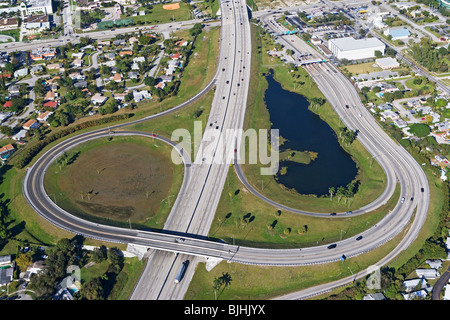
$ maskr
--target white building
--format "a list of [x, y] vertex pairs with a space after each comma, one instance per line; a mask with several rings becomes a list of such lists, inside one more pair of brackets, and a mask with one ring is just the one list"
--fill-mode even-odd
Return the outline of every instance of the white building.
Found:
[[371, 58], [375, 57], [375, 51], [380, 51], [383, 55], [385, 50], [385, 45], [381, 41], [376, 38], [366, 38], [357, 40], [352, 37], [347, 37], [343, 38], [332, 39], [328, 41], [328, 47], [333, 54], [335, 56], [339, 59], [355, 60]]
[[422, 277], [428, 279], [434, 279], [439, 277], [440, 275], [439, 271], [433, 268], [429, 268], [431, 269], [416, 269], [416, 273], [418, 277]]
[[27, 16], [40, 13], [45, 14], [53, 14], [52, 1], [53, 0], [26, 0], [28, 1], [23, 1], [20, 5], [20, 9], [22, 13], [22, 16]]
[[386, 58], [380, 58], [375, 60], [376, 65], [383, 69], [383, 70], [387, 70], [397, 68], [400, 66], [399, 62], [394, 58], [388, 57], [384, 57]]

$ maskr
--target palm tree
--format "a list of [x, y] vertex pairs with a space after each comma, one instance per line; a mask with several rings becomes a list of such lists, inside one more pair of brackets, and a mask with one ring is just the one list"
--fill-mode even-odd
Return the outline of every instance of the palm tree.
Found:
[[330, 187], [329, 190], [330, 196], [331, 196], [330, 200], [332, 201], [333, 194], [335, 193], [335, 188], [334, 187]]

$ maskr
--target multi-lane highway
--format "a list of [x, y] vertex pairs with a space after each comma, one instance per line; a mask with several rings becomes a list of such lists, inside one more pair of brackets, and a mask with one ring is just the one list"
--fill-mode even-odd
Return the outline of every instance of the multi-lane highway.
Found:
[[[408, 231], [396, 248], [378, 263], [383, 265], [409, 246], [424, 223], [429, 203], [429, 190], [427, 180], [421, 168], [406, 151], [387, 136], [363, 106], [356, 91], [349, 81], [331, 63], [319, 64], [306, 67], [309, 72], [348, 128], [358, 131], [358, 138], [386, 172], [388, 183], [382, 200], [378, 199], [377, 207], [392, 194], [396, 182], [400, 183], [402, 195], [407, 201], [398, 203], [394, 210], [388, 214], [374, 226], [362, 233], [363, 238], [357, 241], [355, 236], [336, 243], [336, 247], [320, 246], [310, 248], [282, 250], [239, 247], [206, 239], [222, 190], [229, 168], [229, 161], [223, 161], [224, 156], [232, 160], [234, 149], [240, 146], [240, 136], [234, 136], [223, 143], [228, 129], [242, 129], [249, 83], [251, 50], [250, 27], [244, 0], [221, 1], [222, 20], [220, 56], [215, 80], [216, 90], [207, 126], [194, 162], [185, 159], [186, 173], [182, 187], [162, 232], [150, 232], [110, 227], [87, 222], [72, 216], [54, 204], [43, 189], [43, 178], [47, 167], [63, 151], [85, 141], [109, 135], [109, 130], [99, 130], [69, 139], [51, 149], [27, 170], [23, 190], [28, 201], [37, 212], [53, 223], [70, 231], [103, 240], [137, 244], [156, 249], [151, 251], [144, 271], [130, 299], [182, 299], [198, 262], [202, 256], [249, 264], [283, 266], [318, 264], [336, 261], [344, 254], [350, 257], [372, 250], [385, 243], [401, 232], [411, 222]], [[338, 282], [283, 297], [287, 299], [303, 298], [331, 288], [341, 283], [349, 283], [347, 278]], [[297, 37], [287, 40], [286, 44], [301, 52], [312, 49]], [[184, 280], [176, 284], [174, 280], [179, 267], [186, 260], [190, 261]], [[117, 134], [136, 134], [135, 132], [117, 131]]]

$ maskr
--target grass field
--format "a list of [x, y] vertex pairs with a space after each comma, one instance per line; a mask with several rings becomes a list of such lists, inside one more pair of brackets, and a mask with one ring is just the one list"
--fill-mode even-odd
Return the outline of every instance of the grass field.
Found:
[[88, 142], [69, 151], [68, 155], [76, 155], [76, 159], [71, 163], [61, 167], [55, 162], [49, 167], [45, 179], [45, 189], [58, 205], [70, 212], [89, 219], [93, 216], [104, 222], [109, 220], [138, 225], [153, 226], [163, 223], [168, 212], [161, 213], [163, 207], [167, 207], [170, 202], [169, 194], [174, 200], [181, 185], [183, 173], [183, 166], [175, 166], [170, 159], [171, 147], [161, 142], [149, 138], [137, 137], [116, 137], [111, 141], [100, 139]]
[[180, 1], [180, 8], [173, 10], [168, 10], [164, 9], [162, 4], [158, 4], [153, 6], [151, 10], [151, 14], [148, 14], [140, 16], [136, 16], [132, 17], [134, 23], [138, 24], [143, 21], [146, 24], [161, 23], [165, 23], [177, 21], [183, 21], [192, 19], [190, 11], [186, 4]]

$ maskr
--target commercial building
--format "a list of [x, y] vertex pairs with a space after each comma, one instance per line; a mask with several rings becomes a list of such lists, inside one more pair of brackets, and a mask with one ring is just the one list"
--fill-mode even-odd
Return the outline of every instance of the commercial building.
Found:
[[20, 5], [20, 9], [22, 13], [22, 16], [27, 16], [35, 14], [53, 14], [52, 1], [53, 0], [26, 0], [28, 1], [23, 1]]
[[408, 29], [404, 27], [398, 27], [396, 28], [389, 28], [385, 30], [384, 35], [393, 37], [390, 39], [395, 40], [402, 40], [407, 39], [410, 35], [410, 33]]
[[397, 68], [401, 65], [399, 63], [396, 59], [389, 57], [385, 57], [387, 58], [380, 58], [375, 60], [376, 65], [383, 69], [383, 70], [387, 70]]
[[355, 60], [371, 58], [375, 57], [375, 51], [380, 51], [383, 55], [385, 50], [385, 45], [381, 41], [376, 38], [366, 38], [357, 40], [352, 37], [346, 37], [342, 38], [332, 39], [328, 41], [328, 47], [335, 57], [339, 59]]
[[44, 14], [40, 14], [42, 15], [38, 15], [30, 16], [26, 17], [23, 22], [23, 30], [24, 30], [26, 34], [32, 34], [39, 33], [45, 30], [50, 30], [51, 26], [48, 15]]
[[0, 19], [0, 30], [9, 30], [18, 28], [18, 20], [15, 18], [3, 18], [5, 19]]
[[40, 48], [34, 49], [32, 50], [30, 55], [31, 59], [37, 61], [35, 60], [51, 59], [56, 56], [56, 48], [52, 48], [48, 47], [50, 48]]

